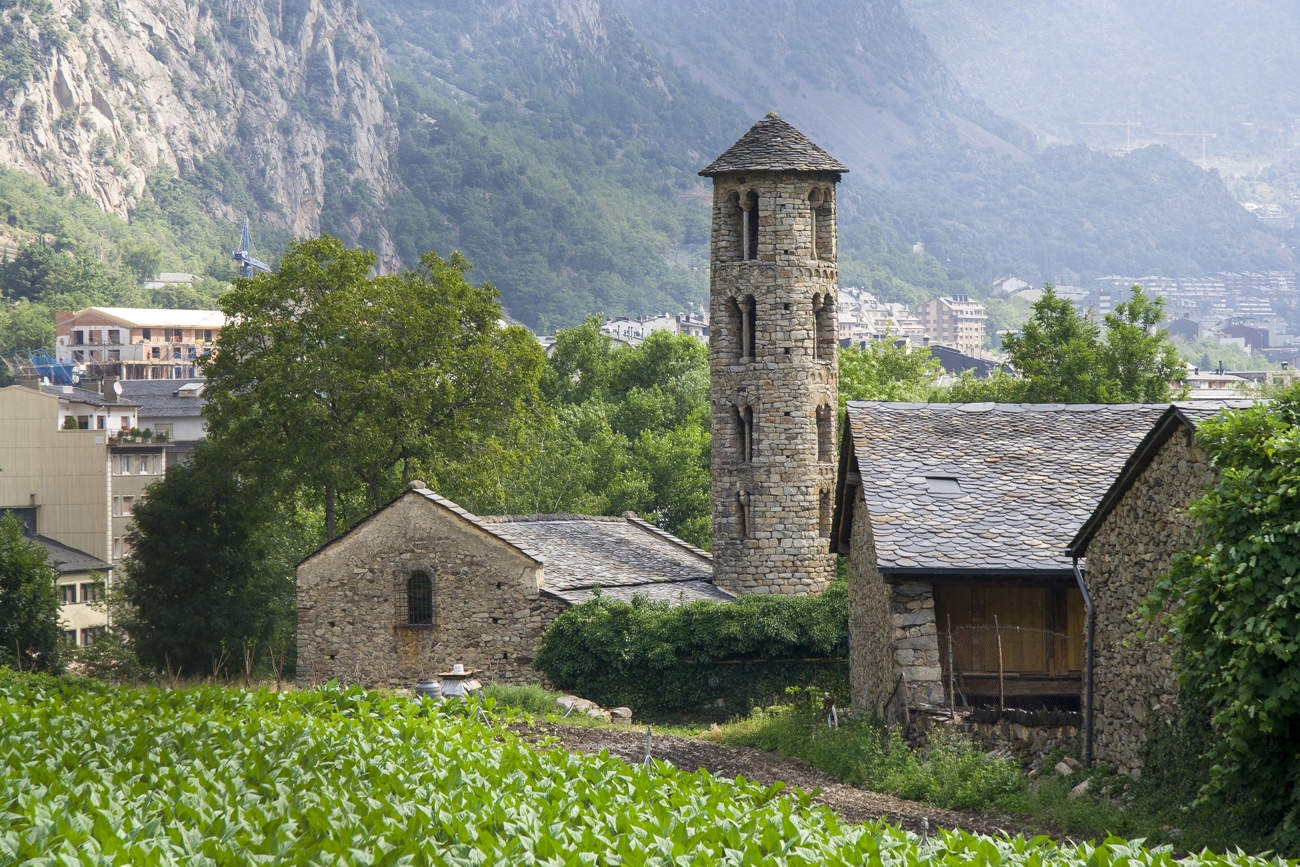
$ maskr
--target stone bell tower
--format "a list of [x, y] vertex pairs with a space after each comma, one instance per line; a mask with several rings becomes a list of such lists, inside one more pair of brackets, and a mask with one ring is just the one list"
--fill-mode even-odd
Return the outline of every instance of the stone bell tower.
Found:
[[838, 374], [836, 183], [848, 169], [772, 112], [699, 174], [713, 179], [710, 304], [710, 353], [713, 453], [712, 488], [714, 578], [719, 586], [737, 593], [817, 594], [834, 579], [836, 559], [829, 546], [835, 468]]

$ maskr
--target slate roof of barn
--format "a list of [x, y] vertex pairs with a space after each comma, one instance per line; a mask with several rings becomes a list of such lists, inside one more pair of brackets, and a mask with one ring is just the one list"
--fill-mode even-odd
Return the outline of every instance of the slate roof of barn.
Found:
[[847, 173], [849, 169], [832, 157], [793, 126], [779, 117], [775, 112], [771, 112], [749, 129], [740, 139], [700, 172], [700, 176], [710, 176], [730, 172], [753, 171], [817, 171]]
[[[865, 503], [877, 552], [877, 566], [885, 573], [1004, 573], [1069, 575], [1073, 565], [1063, 552], [1073, 536], [1091, 514], [1134, 449], [1169, 405], [935, 404], [849, 402], [848, 431], [862, 484], [855, 503]], [[931, 493], [928, 478], [957, 479], [958, 493]], [[842, 461], [839, 485], [843, 489], [846, 463]]]
[[712, 556], [628, 512], [622, 518], [572, 515], [479, 516], [480, 524], [544, 564], [546, 591], [574, 604], [590, 599], [596, 586], [605, 597], [629, 601], [634, 595], [671, 602], [703, 600], [730, 602], [735, 597], [712, 584]]
[[1250, 400], [1182, 402], [1169, 406], [1151, 427], [1120, 470], [1092, 513], [1082, 525], [1066, 547], [1066, 553], [1071, 556], [1084, 556], [1091, 539], [1106, 517], [1116, 506], [1169, 439], [1180, 429], [1193, 433], [1201, 422], [1218, 415], [1225, 409], [1242, 409], [1255, 404]]

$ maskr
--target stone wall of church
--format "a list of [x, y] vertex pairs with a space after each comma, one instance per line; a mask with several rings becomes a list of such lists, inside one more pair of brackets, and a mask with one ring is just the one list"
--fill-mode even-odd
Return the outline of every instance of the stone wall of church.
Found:
[[1193, 542], [1194, 524], [1186, 514], [1186, 506], [1216, 480], [1216, 474], [1185, 429], [1174, 433], [1098, 528], [1087, 549], [1085, 579], [1095, 606], [1094, 696], [1093, 747], [1095, 760], [1115, 765], [1122, 774], [1140, 775], [1148, 721], [1155, 715], [1171, 720], [1177, 713], [1177, 685], [1171, 657], [1172, 648], [1163, 629], [1142, 623], [1135, 614], [1176, 555]]
[[[838, 176], [829, 173], [759, 172], [715, 177], [711, 279], [710, 350], [713, 452], [713, 570], [718, 585], [736, 593], [817, 594], [835, 577], [835, 556], [828, 548], [834, 481], [838, 397], [834, 186]], [[750, 192], [758, 194], [758, 242], [752, 251], [745, 249], [743, 204]]]
[[[306, 561], [298, 569], [298, 645], [297, 682], [304, 687], [334, 679], [371, 687], [410, 687], [418, 680], [450, 669], [456, 662], [484, 671], [482, 681], [531, 682], [542, 678], [531, 666], [535, 645], [544, 630], [566, 605], [541, 591], [542, 571], [531, 559], [415, 493], [409, 493]], [[429, 575], [433, 586], [433, 613], [431, 625], [408, 624], [407, 585], [414, 573]]]

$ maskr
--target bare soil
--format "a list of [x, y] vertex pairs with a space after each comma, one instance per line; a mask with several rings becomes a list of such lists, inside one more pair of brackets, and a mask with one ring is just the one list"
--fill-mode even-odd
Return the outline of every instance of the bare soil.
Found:
[[[814, 795], [813, 802], [833, 809], [845, 822], [858, 823], [882, 818], [892, 824], [922, 834], [925, 819], [931, 832], [938, 828], [959, 829], [978, 834], [1033, 833], [1011, 817], [994, 813], [961, 812], [943, 809], [841, 784], [825, 773], [800, 760], [790, 759], [752, 748], [717, 744], [697, 739], [654, 734], [652, 741], [652, 756], [683, 770], [705, 769], [717, 777], [734, 778], [741, 775], [753, 782], [769, 785], [780, 781]], [[594, 754], [602, 750], [631, 764], [640, 764], [646, 754], [646, 734], [644, 730], [602, 728], [539, 722], [512, 726], [516, 734], [537, 745], [549, 741], [572, 752]]]

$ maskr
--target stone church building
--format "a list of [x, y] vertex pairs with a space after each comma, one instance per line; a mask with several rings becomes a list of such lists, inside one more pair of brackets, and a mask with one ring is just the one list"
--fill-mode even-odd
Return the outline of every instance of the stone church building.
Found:
[[590, 599], [598, 587], [605, 596], [627, 600], [637, 595], [678, 603], [704, 599], [727, 603], [742, 593], [817, 594], [835, 578], [836, 558], [829, 546], [835, 467], [838, 362], [836, 184], [847, 169], [792, 126], [770, 113], [699, 174], [714, 180], [711, 254], [710, 351], [713, 452], [713, 556], [633, 516], [475, 516], [419, 484], [304, 560], [298, 567], [298, 681], [306, 685], [334, 678], [371, 685], [405, 685], [461, 662], [495, 680], [536, 681], [532, 653], [543, 631], [566, 607]]
[[570, 606], [590, 599], [598, 591], [609, 598], [629, 600], [635, 595], [677, 603], [701, 600], [729, 602], [733, 597], [712, 584], [710, 555], [630, 514], [620, 517], [558, 515], [478, 517], [415, 482], [407, 492], [305, 559], [298, 567], [298, 683], [305, 686], [337, 678], [370, 686], [406, 686], [462, 663], [496, 681], [523, 682], [538, 679], [531, 666], [535, 644], [552, 620]]

